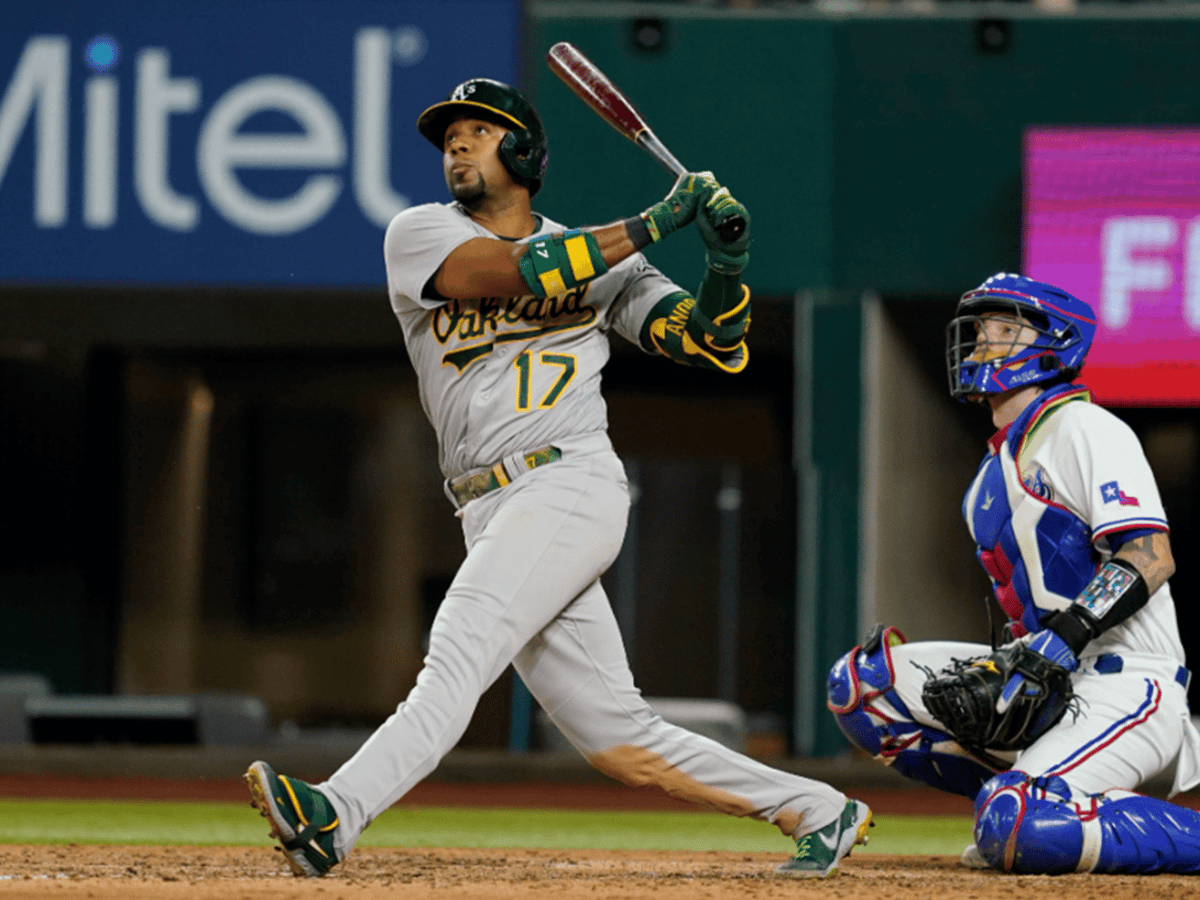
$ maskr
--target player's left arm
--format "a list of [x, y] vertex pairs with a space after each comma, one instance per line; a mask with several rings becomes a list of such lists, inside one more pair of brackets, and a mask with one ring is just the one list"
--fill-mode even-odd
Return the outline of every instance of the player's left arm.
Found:
[[[1018, 695], [1030, 694], [1047, 698], [1046, 706], [1036, 709], [1035, 726], [1026, 733], [1023, 727], [1019, 731], [1021, 738], [1034, 739], [1060, 718], [1071, 696], [1070, 684], [1057, 676], [1048, 678], [1046, 674], [1061, 670], [1069, 673], [1077, 670], [1079, 657], [1089, 642], [1105, 631], [1121, 623], [1141, 609], [1175, 571], [1167, 532], [1138, 529], [1099, 570], [1071, 605], [1047, 618], [1042, 630], [1002, 648], [990, 658], [994, 665], [997, 658], [1018, 654], [1011, 671], [1002, 666], [1003, 676], [993, 687], [1004, 689], [997, 696], [999, 707], [1007, 708]], [[952, 700], [956, 697], [958, 672], [953, 672], [941, 686]], [[1002, 730], [1011, 727], [1007, 718], [1003, 715], [989, 724]], [[958, 722], [944, 705], [941, 710], [949, 715], [948, 728]], [[937, 697], [939, 681], [925, 688]]]
[[1168, 533], [1164, 531], [1155, 531], [1149, 534], [1135, 538], [1123, 544], [1114, 555], [1114, 559], [1120, 559], [1132, 565], [1146, 582], [1148, 594], [1153, 595], [1176, 571]]
[[1045, 621], [1046, 628], [1059, 636], [1077, 658], [1090, 641], [1137, 613], [1174, 572], [1175, 568], [1167, 531], [1155, 531], [1127, 541], [1098, 571], [1069, 606], [1055, 613]]
[[700, 207], [718, 186], [710, 172], [684, 173], [678, 177], [669, 194], [639, 215], [609, 224], [537, 236], [522, 244], [495, 238], [477, 237], [455, 248], [445, 259], [432, 284], [438, 295], [447, 298], [470, 299], [488, 296], [516, 296], [528, 293], [538, 297], [552, 296], [585, 285], [649, 245], [693, 222]]
[[1090, 641], [1138, 613], [1174, 573], [1175, 567], [1165, 515], [1153, 474], [1134, 431], [1115, 417], [1083, 404], [1076, 412], [1070, 442], [1083, 487], [1080, 508], [1085, 518], [1092, 524], [1094, 536], [1106, 538], [1112, 554], [1099, 568], [1070, 605], [1047, 618], [1045, 625], [1061, 636], [1071, 651], [1078, 655]]
[[[748, 262], [749, 226], [750, 218], [745, 206], [734, 199], [727, 188], [719, 187], [698, 210], [696, 222], [706, 247], [706, 270], [696, 296], [678, 290], [661, 299], [651, 310], [641, 327], [640, 342], [647, 351], [658, 353], [684, 364], [730, 373], [742, 372], [748, 361], [747, 334], [750, 322], [750, 290], [741, 280], [741, 274]], [[746, 229], [736, 241], [726, 243], [719, 234], [720, 225], [733, 216], [741, 216], [746, 222]]]

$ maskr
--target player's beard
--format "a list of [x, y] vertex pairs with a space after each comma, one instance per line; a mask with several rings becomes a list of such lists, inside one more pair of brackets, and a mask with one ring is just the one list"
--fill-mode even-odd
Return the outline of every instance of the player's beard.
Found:
[[475, 170], [476, 178], [470, 181], [451, 181], [449, 185], [450, 191], [455, 200], [468, 209], [473, 209], [479, 207], [487, 195], [487, 186], [482, 173]]

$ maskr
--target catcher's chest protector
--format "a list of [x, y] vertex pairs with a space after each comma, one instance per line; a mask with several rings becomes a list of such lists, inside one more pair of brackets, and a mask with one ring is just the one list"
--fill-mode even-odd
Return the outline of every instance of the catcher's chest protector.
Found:
[[963, 514], [976, 545], [978, 558], [991, 579], [998, 602], [1014, 624], [1014, 637], [1040, 630], [1043, 617], [1072, 601], [1094, 574], [1097, 559], [1087, 523], [1054, 501], [1054, 489], [1049, 475], [1031, 460], [1050, 418], [1066, 403], [1087, 399], [1087, 390], [1068, 385], [1046, 392], [1039, 402], [1033, 404], [1005, 431], [995, 436], [963, 503]]

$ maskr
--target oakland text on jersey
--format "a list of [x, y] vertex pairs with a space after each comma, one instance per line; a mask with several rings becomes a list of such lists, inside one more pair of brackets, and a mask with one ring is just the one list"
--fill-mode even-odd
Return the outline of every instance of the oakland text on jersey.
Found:
[[443, 358], [443, 364], [453, 364], [461, 371], [473, 361], [491, 352], [495, 342], [504, 342], [530, 340], [548, 333], [589, 326], [597, 320], [598, 314], [595, 307], [583, 301], [589, 287], [585, 284], [574, 290], [555, 296], [540, 298], [530, 295], [508, 298], [485, 298], [478, 300], [450, 300], [432, 313], [430, 327], [436, 340], [444, 345], [453, 339], [468, 341], [490, 335], [492, 340], [448, 352]]

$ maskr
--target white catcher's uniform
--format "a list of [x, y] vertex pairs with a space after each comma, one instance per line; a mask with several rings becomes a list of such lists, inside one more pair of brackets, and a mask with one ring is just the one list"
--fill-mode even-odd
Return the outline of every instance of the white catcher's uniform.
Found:
[[[384, 243], [389, 293], [419, 380], [422, 404], [438, 435], [441, 469], [450, 483], [501, 464], [503, 485], [459, 507], [468, 553], [435, 617], [424, 667], [407, 699], [350, 760], [318, 788], [330, 799], [340, 820], [336, 850], [344, 857], [367, 825], [431, 772], [463, 735], [480, 697], [510, 663], [565, 736], [595, 767], [627, 783], [659, 786], [670, 794], [726, 812], [772, 822], [788, 835], [803, 835], [836, 819], [847, 799], [827, 784], [773, 769], [655, 716], [634, 685], [617, 624], [599, 579], [619, 552], [626, 528], [629, 497], [625, 472], [606, 435], [606, 408], [600, 392], [601, 370], [609, 356], [608, 330], [637, 343], [644, 318], [658, 300], [679, 289], [638, 253], [578, 289], [542, 301], [534, 297], [439, 300], [426, 296], [426, 286], [452, 250], [475, 237], [496, 238], [455, 204], [426, 204], [399, 213], [388, 228]], [[524, 455], [552, 446], [562, 454], [556, 461], [526, 469]], [[542, 217], [537, 236], [566, 230]]]
[[[1136, 436], [1120, 419], [1093, 403], [1082, 385], [1064, 385], [1045, 392], [1008, 428], [996, 434], [963, 503], [963, 511], [982, 562], [1017, 636], [1038, 630], [1043, 617], [1070, 604], [1112, 551], [1110, 537], [1167, 530], [1167, 522], [1153, 475]], [[1132, 788], [1166, 769], [1178, 757], [1173, 793], [1200, 784], [1200, 738], [1191, 724], [1186, 689], [1188, 677], [1169, 585], [1163, 584], [1140, 611], [1087, 644], [1071, 682], [1081, 701], [1078, 716], [1071, 713], [1015, 758], [1012, 767], [1033, 776], [1058, 775], [1083, 794]], [[987, 655], [992, 648], [968, 643], [929, 641], [895, 646], [890, 652], [896, 675], [895, 690], [916, 722], [941, 728], [922, 703], [921, 690], [928, 671], [939, 671], [952, 660]]]

